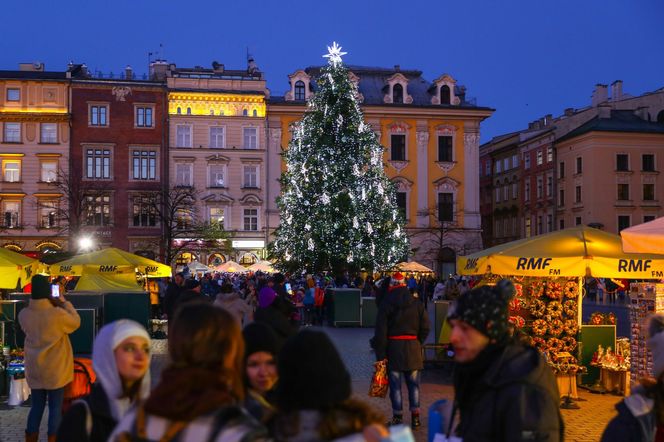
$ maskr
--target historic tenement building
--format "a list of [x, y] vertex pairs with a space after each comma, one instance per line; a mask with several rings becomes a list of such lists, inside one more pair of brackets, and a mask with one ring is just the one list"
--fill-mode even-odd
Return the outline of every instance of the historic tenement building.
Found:
[[[424, 79], [421, 71], [401, 69], [398, 65], [390, 69], [349, 66], [351, 79], [358, 87], [358, 95], [367, 123], [371, 125], [386, 149], [384, 158], [387, 175], [398, 185], [397, 201], [405, 215], [415, 260], [446, 274], [454, 273], [456, 257], [482, 249], [480, 218], [479, 183], [479, 147], [480, 123], [492, 114], [493, 109], [478, 106], [466, 96], [466, 88], [458, 85], [454, 78], [446, 74], [430, 82]], [[270, 97], [268, 104], [268, 135], [267, 206], [266, 227], [271, 233], [280, 221], [275, 200], [279, 192], [278, 179], [283, 168], [279, 154], [289, 144], [291, 124], [300, 119], [305, 109], [306, 100], [316, 92], [316, 78], [320, 71], [320, 67], [309, 67], [289, 75], [290, 87], [282, 97]]]
[[0, 182], [0, 246], [35, 256], [39, 253], [61, 250], [67, 247], [67, 234], [62, 228], [61, 214], [68, 203], [56, 184], [60, 176], [69, 176], [69, 154], [70, 122], [68, 81], [65, 73], [44, 71], [44, 64], [21, 64], [18, 71], [0, 71], [0, 124], [2, 131], [0, 142], [0, 155], [2, 178]]

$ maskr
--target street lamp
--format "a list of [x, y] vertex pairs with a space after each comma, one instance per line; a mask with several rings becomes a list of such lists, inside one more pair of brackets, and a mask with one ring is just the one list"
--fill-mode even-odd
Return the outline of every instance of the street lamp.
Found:
[[82, 251], [89, 251], [93, 248], [94, 242], [92, 238], [88, 237], [81, 237], [79, 240], [79, 249]]

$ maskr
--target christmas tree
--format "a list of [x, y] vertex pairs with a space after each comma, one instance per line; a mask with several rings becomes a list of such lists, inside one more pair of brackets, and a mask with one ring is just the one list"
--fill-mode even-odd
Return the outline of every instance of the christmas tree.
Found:
[[383, 149], [370, 126], [366, 124], [357, 100], [357, 90], [341, 60], [341, 48], [334, 43], [326, 56], [329, 64], [321, 69], [317, 82], [318, 88], [301, 120], [294, 127], [291, 141], [284, 154], [286, 169], [281, 176], [282, 194], [277, 201], [280, 212], [280, 224], [275, 233], [275, 240], [270, 245], [271, 256], [276, 259], [281, 267], [293, 271], [339, 271], [364, 269], [385, 270], [408, 255], [409, 245], [403, 224], [403, 218], [396, 204], [394, 186], [385, 174], [383, 160]]

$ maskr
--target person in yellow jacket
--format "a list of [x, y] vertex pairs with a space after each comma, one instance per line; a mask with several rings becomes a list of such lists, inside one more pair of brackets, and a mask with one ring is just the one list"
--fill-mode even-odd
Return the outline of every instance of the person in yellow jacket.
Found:
[[60, 292], [59, 297], [52, 297], [52, 290], [47, 277], [42, 275], [35, 275], [32, 279], [31, 299], [28, 306], [20, 312], [18, 318], [20, 325], [26, 336], [24, 346], [26, 379], [32, 395], [32, 404], [28, 417], [26, 429], [26, 442], [37, 441], [42, 416], [47, 402], [49, 407], [48, 426], [48, 441], [55, 441], [61, 417], [61, 410], [65, 386], [73, 380], [73, 350], [68, 336], [80, 327], [80, 318], [72, 304], [64, 299], [64, 293]]

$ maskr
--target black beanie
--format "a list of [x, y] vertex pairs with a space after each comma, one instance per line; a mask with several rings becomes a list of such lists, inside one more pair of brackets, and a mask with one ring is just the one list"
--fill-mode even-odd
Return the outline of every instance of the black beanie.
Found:
[[278, 366], [279, 380], [276, 391], [276, 402], [279, 409], [285, 412], [308, 409], [315, 410], [324, 410], [348, 399], [351, 395], [351, 378], [336, 348], [325, 333], [305, 329], [289, 339], [285, 344], [279, 356]]
[[464, 293], [457, 298], [450, 311], [447, 319], [458, 319], [468, 324], [497, 343], [502, 343], [509, 338], [508, 307], [509, 302], [516, 292], [511, 280], [503, 279], [494, 286], [482, 286]]
[[43, 275], [33, 275], [31, 283], [31, 299], [46, 299], [51, 297], [51, 286], [48, 277]]
[[247, 325], [242, 331], [245, 342], [245, 361], [251, 355], [258, 352], [266, 352], [276, 357], [278, 352], [278, 345], [276, 336], [270, 327], [262, 323], [254, 322]]

